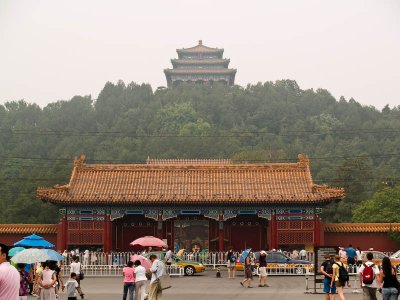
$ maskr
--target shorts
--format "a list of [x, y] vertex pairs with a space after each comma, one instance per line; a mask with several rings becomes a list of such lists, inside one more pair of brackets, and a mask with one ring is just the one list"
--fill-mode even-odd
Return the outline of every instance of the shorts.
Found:
[[264, 277], [268, 276], [267, 275], [266, 267], [259, 267], [259, 276]]
[[323, 283], [323, 292], [326, 294], [336, 294], [336, 286], [334, 285], [331, 287], [330, 288], [331, 282], [331, 278], [324, 278]]
[[340, 287], [345, 287], [345, 283], [339, 281], [335, 281], [335, 284], [337, 288]]
[[247, 279], [251, 279], [253, 278], [253, 274], [251, 268], [249, 267], [245, 267], [245, 278]]

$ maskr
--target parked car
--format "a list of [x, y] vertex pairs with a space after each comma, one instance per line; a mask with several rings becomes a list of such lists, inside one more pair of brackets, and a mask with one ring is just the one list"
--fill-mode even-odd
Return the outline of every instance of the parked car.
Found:
[[[280, 252], [268, 251], [266, 259], [268, 268], [276, 268], [283, 269], [288, 272], [293, 272], [298, 275], [305, 274], [307, 270], [312, 271], [314, 266], [311, 262], [304, 260], [296, 260], [291, 258]], [[236, 266], [236, 270], [243, 270], [243, 264], [237, 259]], [[260, 252], [255, 252], [256, 264], [258, 267]]]
[[[385, 253], [378, 251], [362, 251], [361, 253], [363, 262], [367, 261], [366, 255], [368, 252], [372, 252], [373, 254], [373, 261], [376, 265], [380, 266], [384, 257], [387, 256]], [[397, 273], [400, 273], [400, 258], [392, 257], [394, 256], [393, 254], [390, 258], [391, 264], [392, 262], [392, 266], [396, 268]]]
[[395, 259], [400, 258], [400, 250], [396, 251], [398, 252], [393, 253], [390, 257], [392, 259], [393, 258], [397, 258]]
[[[188, 276], [192, 276], [196, 273], [200, 273], [205, 271], [205, 269], [204, 265], [198, 262], [189, 260], [184, 260], [178, 257], [174, 254], [172, 254], [172, 263], [184, 267], [184, 274]], [[159, 259], [164, 260], [165, 252], [161, 251], [153, 251], [155, 252], [150, 252], [145, 255], [146, 258], [150, 257], [150, 255], [155, 254]]]

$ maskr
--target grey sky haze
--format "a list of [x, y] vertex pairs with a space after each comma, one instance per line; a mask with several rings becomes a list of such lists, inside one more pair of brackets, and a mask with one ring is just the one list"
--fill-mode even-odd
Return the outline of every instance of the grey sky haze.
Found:
[[368, 1], [364, 0], [338, 1], [294, 0], [256, 1], [212, 0], [192, 1], [188, 0], [116, 1], [87, 0], [83, 1], [27, 0], [0, 0], [0, 102], [23, 99], [43, 106], [50, 102], [69, 99], [75, 95], [92, 95], [95, 99], [107, 81], [115, 82], [120, 79], [126, 82], [150, 83], [153, 88], [166, 85], [163, 68], [171, 68], [170, 58], [177, 58], [176, 48], [195, 46], [200, 38], [206, 46], [225, 48], [225, 57], [231, 59], [230, 67], [237, 68], [236, 83], [240, 85], [283, 79], [295, 79], [302, 88], [326, 88], [337, 98], [343, 95], [347, 100], [351, 97], [365, 105], [373, 105], [380, 109], [387, 103], [392, 107], [400, 104], [400, 0]]

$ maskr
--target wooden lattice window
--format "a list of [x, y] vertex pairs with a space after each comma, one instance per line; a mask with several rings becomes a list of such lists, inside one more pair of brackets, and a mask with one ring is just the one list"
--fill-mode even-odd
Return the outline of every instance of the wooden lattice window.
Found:
[[68, 221], [68, 229], [73, 229], [71, 230], [78, 229], [79, 229], [79, 221]]
[[84, 230], [89, 230], [93, 229], [93, 222], [91, 221], [81, 221], [80, 224], [80, 228]]
[[94, 230], [102, 230], [104, 227], [104, 222], [99, 221], [95, 221], [93, 225], [94, 225]]
[[301, 230], [302, 228], [302, 221], [289, 221], [289, 228], [292, 230]]
[[289, 221], [277, 221], [277, 229], [280, 230], [285, 230], [289, 229]]
[[281, 231], [283, 232], [278, 232], [278, 244], [280, 245], [301, 244], [313, 244], [314, 242], [314, 233], [311, 231], [299, 231], [295, 232], [289, 231]]
[[308, 229], [306, 230], [314, 229], [314, 221], [308, 220], [304, 221], [303, 222], [303, 229]]

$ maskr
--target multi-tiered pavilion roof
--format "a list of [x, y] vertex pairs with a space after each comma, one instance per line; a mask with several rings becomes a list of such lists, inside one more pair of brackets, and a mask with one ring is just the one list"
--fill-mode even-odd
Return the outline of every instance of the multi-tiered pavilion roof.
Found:
[[167, 80], [168, 86], [175, 86], [185, 82], [194, 83], [207, 83], [222, 82], [233, 86], [236, 73], [236, 69], [229, 69], [228, 67], [230, 60], [223, 57], [224, 49], [214, 48], [204, 46], [201, 40], [200, 40], [198, 45], [190, 48], [177, 49], [178, 59], [170, 59], [174, 69], [165, 69], [164, 71]]

